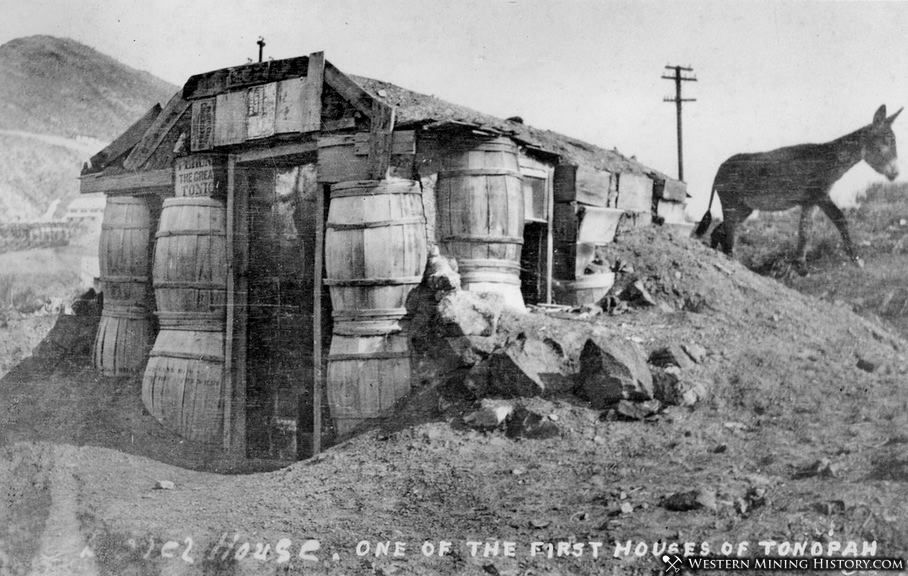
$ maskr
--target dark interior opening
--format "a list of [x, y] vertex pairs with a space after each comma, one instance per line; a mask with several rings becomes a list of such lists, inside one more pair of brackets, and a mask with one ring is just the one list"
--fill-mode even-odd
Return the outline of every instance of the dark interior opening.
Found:
[[537, 304], [546, 300], [546, 265], [547, 227], [546, 223], [527, 221], [524, 228], [524, 242], [521, 253], [520, 276], [522, 296], [526, 304]]

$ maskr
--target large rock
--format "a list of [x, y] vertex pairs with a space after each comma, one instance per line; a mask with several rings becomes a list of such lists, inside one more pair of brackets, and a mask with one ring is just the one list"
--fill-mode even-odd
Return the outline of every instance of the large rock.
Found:
[[504, 304], [503, 297], [495, 293], [477, 293], [458, 290], [446, 294], [438, 304], [438, 318], [446, 333], [451, 336], [492, 336], [497, 328]]
[[571, 391], [576, 385], [570, 376], [569, 362], [559, 344], [548, 338], [540, 338], [520, 333], [517, 338], [508, 341], [503, 348], [493, 353], [489, 358], [489, 392], [506, 396], [542, 396], [548, 394]]
[[626, 340], [614, 339], [591, 338], [586, 341], [580, 356], [580, 372], [578, 376], [578, 391], [590, 401], [594, 408], [601, 409], [623, 400], [641, 401], [653, 399], [653, 379], [642, 350], [634, 343]]

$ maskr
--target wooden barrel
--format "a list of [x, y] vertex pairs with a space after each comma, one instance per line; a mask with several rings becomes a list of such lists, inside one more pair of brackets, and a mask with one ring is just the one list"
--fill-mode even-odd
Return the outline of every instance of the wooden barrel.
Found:
[[126, 376], [139, 370], [143, 365], [153, 333], [149, 308], [154, 305], [150, 298], [149, 271], [149, 259], [152, 227], [149, 206], [144, 198], [129, 196], [107, 197], [99, 243], [99, 266], [105, 301], [94, 344], [93, 359], [94, 366], [107, 376]]
[[139, 305], [145, 302], [149, 284], [149, 260], [151, 240], [151, 220], [149, 208], [144, 198], [130, 196], [116, 197], [107, 197], [99, 243], [99, 259], [100, 275], [106, 300]]
[[338, 435], [344, 435], [361, 422], [377, 417], [410, 390], [410, 354], [402, 320], [406, 315], [406, 301], [411, 291], [421, 282], [427, 259], [425, 224], [419, 184], [408, 180], [383, 181], [358, 181], [339, 184], [332, 187], [325, 242], [326, 284], [329, 288], [333, 307], [334, 328], [327, 369], [327, 396]]
[[356, 427], [368, 421], [385, 415], [394, 403], [410, 391], [410, 351], [407, 333], [401, 332], [376, 336], [344, 335], [335, 332], [332, 336], [327, 371], [327, 397], [337, 436], [346, 436]]
[[502, 294], [507, 305], [520, 309], [524, 308], [520, 287], [520, 260], [524, 228], [524, 199], [516, 145], [506, 137], [489, 140], [466, 140], [455, 143], [440, 160], [436, 189], [438, 236], [442, 253], [457, 260], [463, 288], [472, 291], [490, 291]]
[[191, 323], [201, 318], [224, 321], [226, 308], [226, 289], [227, 267], [226, 244], [226, 208], [222, 201], [204, 197], [168, 198], [164, 201], [156, 241], [153, 269], [153, 282], [158, 311], [164, 315], [170, 313], [183, 314]]
[[153, 338], [153, 333], [148, 311], [144, 307], [105, 301], [94, 345], [93, 358], [94, 365], [106, 376], [127, 376], [136, 372], [142, 367], [148, 352], [148, 348]]
[[144, 376], [142, 390], [142, 400], [147, 409], [167, 428], [192, 441], [216, 444], [222, 441], [224, 405], [223, 373], [224, 369], [224, 331], [174, 330], [162, 328], [155, 341]]
[[165, 199], [158, 229], [153, 268], [153, 278], [160, 328], [144, 374], [142, 394], [144, 405], [164, 426], [191, 440], [214, 443], [220, 441], [223, 429], [223, 387], [227, 268], [226, 237], [226, 210], [223, 202], [206, 197], [182, 197]]

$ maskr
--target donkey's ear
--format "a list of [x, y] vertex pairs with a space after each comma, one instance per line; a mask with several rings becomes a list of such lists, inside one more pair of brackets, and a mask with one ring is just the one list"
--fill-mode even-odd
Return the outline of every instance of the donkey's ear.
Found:
[[899, 115], [902, 112], [903, 108], [900, 108], [897, 112], [890, 116], [886, 119], [887, 124], [892, 124], [893, 122]]
[[879, 107], [874, 116], [872, 124], [875, 127], [882, 127], [886, 120], [886, 108], [885, 104]]

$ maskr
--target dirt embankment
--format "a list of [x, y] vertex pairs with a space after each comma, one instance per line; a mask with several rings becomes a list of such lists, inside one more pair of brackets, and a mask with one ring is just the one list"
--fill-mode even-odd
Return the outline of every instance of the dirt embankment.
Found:
[[[708, 395], [693, 407], [669, 407], [642, 420], [621, 420], [570, 393], [518, 401], [555, 424], [558, 434], [546, 439], [511, 438], [503, 428], [480, 432], [462, 424], [473, 402], [418, 390], [423, 409], [418, 418], [372, 430], [309, 461], [268, 472], [233, 477], [185, 469], [217, 466], [159, 429], [141, 409], [136, 382], [94, 377], [84, 356], [75, 353], [67, 363], [28, 362], [0, 381], [0, 416], [7, 445], [0, 472], [19, 492], [0, 502], [6, 571], [26, 574], [41, 562], [68, 566], [73, 573], [332, 574], [650, 574], [663, 568], [658, 558], [664, 544], [706, 543], [716, 552], [726, 542], [762, 553], [760, 541], [818, 544], [826, 550], [833, 543], [875, 541], [878, 556], [908, 556], [908, 506], [904, 497], [908, 471], [908, 402], [901, 390], [908, 372], [907, 343], [885, 326], [863, 319], [848, 307], [803, 295], [695, 243], [650, 228], [621, 235], [609, 256], [626, 264], [620, 283], [639, 278], [658, 304], [618, 314], [569, 318], [503, 316], [500, 331], [559, 330], [574, 321], [638, 344], [647, 353], [672, 343], [701, 346], [704, 355], [682, 372], [709, 385]], [[377, 542], [391, 542], [391, 554], [376, 553]], [[160, 479], [174, 482], [173, 489], [154, 489]], [[438, 555], [441, 540], [450, 542], [450, 553]], [[514, 542], [514, 556], [506, 554], [504, 541]]]

